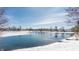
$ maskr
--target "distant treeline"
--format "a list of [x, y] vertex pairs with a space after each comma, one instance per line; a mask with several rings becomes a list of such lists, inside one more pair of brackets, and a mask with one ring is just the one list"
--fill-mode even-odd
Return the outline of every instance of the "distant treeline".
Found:
[[65, 32], [69, 32], [73, 30], [70, 29], [64, 29], [63, 27], [59, 29], [57, 27], [53, 28], [41, 28], [37, 29], [29, 28], [24, 29], [20, 26], [19, 28], [13, 27], [4, 28], [0, 28], [0, 31], [56, 31]]

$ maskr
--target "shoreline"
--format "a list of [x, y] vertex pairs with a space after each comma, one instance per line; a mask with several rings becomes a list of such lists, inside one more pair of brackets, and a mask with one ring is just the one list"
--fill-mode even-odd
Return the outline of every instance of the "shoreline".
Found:
[[28, 31], [3, 31], [0, 35], [0, 37], [5, 37], [14, 36], [23, 35], [27, 35], [31, 33]]

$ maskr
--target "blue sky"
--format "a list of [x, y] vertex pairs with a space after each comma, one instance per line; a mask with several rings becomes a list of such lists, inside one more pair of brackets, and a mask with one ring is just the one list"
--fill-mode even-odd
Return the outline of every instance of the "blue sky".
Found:
[[59, 28], [63, 26], [66, 28], [72, 27], [66, 24], [68, 23], [64, 22], [67, 20], [65, 15], [68, 13], [65, 12], [65, 8], [63, 7], [25, 7], [27, 8], [23, 7], [25, 8], [21, 7], [23, 8], [19, 7], [8, 7], [6, 10], [6, 14], [9, 19], [9, 23], [8, 21], [10, 27], [11, 26], [18, 26], [16, 27], [22, 26], [24, 28], [32, 27], [35, 28], [42, 28], [40, 27], [45, 28], [50, 28], [50, 27], [54, 28], [56, 26], [60, 27]]

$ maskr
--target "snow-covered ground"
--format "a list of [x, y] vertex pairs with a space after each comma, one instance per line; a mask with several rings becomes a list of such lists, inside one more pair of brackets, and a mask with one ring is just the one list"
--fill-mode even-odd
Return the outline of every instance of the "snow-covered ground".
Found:
[[0, 35], [0, 37], [6, 37], [11, 36], [22, 35], [26, 35], [30, 33], [29, 31], [3, 31]]

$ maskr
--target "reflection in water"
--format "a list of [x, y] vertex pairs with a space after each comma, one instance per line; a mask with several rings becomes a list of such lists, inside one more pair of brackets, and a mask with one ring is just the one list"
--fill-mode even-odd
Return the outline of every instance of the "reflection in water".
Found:
[[56, 39], [58, 37], [58, 33], [56, 31], [55, 36]]
[[61, 35], [64, 39], [65, 36], [64, 33], [61, 33]]

